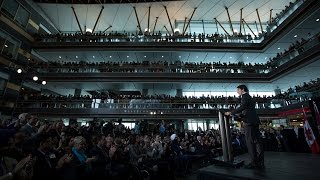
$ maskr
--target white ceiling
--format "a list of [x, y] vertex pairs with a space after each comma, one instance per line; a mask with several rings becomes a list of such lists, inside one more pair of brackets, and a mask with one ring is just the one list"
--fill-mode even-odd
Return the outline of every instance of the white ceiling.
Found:
[[[217, 18], [220, 22], [228, 22], [227, 12], [226, 14], [225, 6], [229, 8], [229, 11], [232, 21], [239, 21], [240, 17], [240, 9], [243, 8], [243, 18], [248, 22], [259, 21], [255, 9], [259, 9], [260, 18], [262, 22], [267, 22], [269, 19], [269, 13], [270, 9], [273, 9], [273, 15], [281, 11], [285, 6], [289, 4], [290, 0], [206, 0], [187, 0], [185, 1], [159, 2], [130, 4], [104, 4], [104, 9], [95, 31], [103, 31], [112, 24], [112, 31], [136, 31], [137, 23], [133, 7], [136, 7], [140, 23], [143, 30], [147, 28], [148, 14], [148, 9], [151, 5], [150, 24], [151, 29], [153, 29], [156, 17], [159, 17], [157, 25], [156, 31], [162, 30], [165, 25], [169, 30], [170, 28], [169, 22], [163, 6], [167, 6], [168, 12], [172, 23], [174, 24], [175, 20], [180, 20], [184, 21], [185, 17], [190, 18], [194, 8], [198, 7], [192, 19], [195, 20], [213, 20], [213, 18]], [[86, 27], [92, 29], [102, 6], [98, 4], [85, 5], [77, 4], [73, 5], [69, 4], [57, 4], [39, 3], [38, 5], [47, 15], [53, 22], [60, 31], [80, 31], [71, 8], [73, 6], [76, 12], [82, 28]]]

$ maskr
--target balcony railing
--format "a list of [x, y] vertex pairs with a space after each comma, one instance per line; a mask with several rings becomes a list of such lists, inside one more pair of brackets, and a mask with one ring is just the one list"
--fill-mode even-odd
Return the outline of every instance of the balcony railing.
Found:
[[265, 74], [270, 73], [291, 60], [307, 51], [315, 46], [319, 45], [320, 39], [319, 33], [309, 39], [303, 41], [298, 45], [292, 49], [288, 51], [284, 52], [284, 54], [264, 64], [260, 64], [250, 65], [241, 63], [239, 64], [232, 64], [232, 65], [213, 63], [206, 63], [196, 64], [179, 62], [173, 63], [166, 62], [145, 64], [136, 62], [137, 63], [131, 63], [115, 64], [111, 62], [99, 62], [95, 63], [79, 62], [71, 62], [64, 64], [60, 64], [56, 62], [51, 62], [47, 64], [35, 65], [33, 67], [37, 72], [42, 73], [111, 73], [109, 72], [116, 73], [252, 73]]

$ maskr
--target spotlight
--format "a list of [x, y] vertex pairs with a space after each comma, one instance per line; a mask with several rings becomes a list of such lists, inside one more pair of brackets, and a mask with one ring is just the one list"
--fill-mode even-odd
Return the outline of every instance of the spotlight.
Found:
[[36, 77], [35, 75], [33, 78], [34, 81], [37, 81], [38, 79], [37, 75]]
[[46, 85], [48, 83], [46, 81], [42, 81], [42, 85]]
[[22, 73], [22, 69], [19, 69], [18, 68], [17, 73], [21, 74], [19, 73]]

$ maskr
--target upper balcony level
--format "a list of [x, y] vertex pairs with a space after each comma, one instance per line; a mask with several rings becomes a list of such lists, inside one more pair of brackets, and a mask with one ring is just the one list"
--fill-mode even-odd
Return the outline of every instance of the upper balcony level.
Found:
[[284, 75], [302, 67], [307, 64], [317, 61], [320, 55], [320, 38], [318, 33], [315, 36], [301, 42], [292, 46], [282, 54], [279, 53], [276, 57], [271, 58], [265, 63], [247, 64], [239, 62], [235, 63], [205, 62], [198, 63], [178, 61], [174, 62], [163, 61], [155, 62], [150, 61], [136, 62], [104, 62], [106, 61], [88, 63], [84, 61], [72, 62], [64, 62], [56, 61], [45, 63], [36, 64], [30, 68], [33, 73], [37, 73], [39, 77], [48, 81], [55, 82], [63, 81], [100, 82], [148, 82], [174, 82], [185, 81], [210, 82], [215, 80], [219, 81], [228, 79], [233, 81], [268, 82], [276, 78]]
[[[107, 31], [112, 29], [111, 25], [104, 31], [96, 31], [92, 32], [92, 30], [88, 32], [82, 31], [75, 32], [65, 31], [60, 34], [50, 35], [38, 35], [33, 46], [38, 51], [52, 51], [61, 49], [65, 50], [69, 49], [76, 50], [96, 51], [103, 50], [114, 50], [118, 51], [127, 50], [141, 50], [146, 51], [150, 50], [165, 51], [193, 50], [200, 51], [214, 51], [218, 50], [239, 51], [247, 50], [254, 51], [263, 51], [268, 47], [285, 36], [293, 29], [298, 28], [302, 28], [311, 22], [306, 22], [307, 18], [319, 11], [320, 3], [316, 0], [311, 0], [305, 1], [301, 0], [297, 0], [289, 5], [281, 12], [271, 19], [272, 11], [270, 9], [270, 20], [267, 22], [246, 22], [244, 18], [240, 17], [240, 21], [226, 22], [219, 23], [218, 19], [210, 20], [190, 20], [189, 22], [185, 20], [176, 20], [174, 26], [176, 30], [164, 26], [159, 31], [154, 27], [152, 31], [150, 26], [144, 32], [138, 24], [138, 31], [134, 32], [130, 31]], [[186, 31], [188, 27], [191, 28], [191, 24], [193, 27], [190, 31]], [[232, 31], [228, 30], [230, 25]], [[80, 30], [82, 28], [78, 22]]]

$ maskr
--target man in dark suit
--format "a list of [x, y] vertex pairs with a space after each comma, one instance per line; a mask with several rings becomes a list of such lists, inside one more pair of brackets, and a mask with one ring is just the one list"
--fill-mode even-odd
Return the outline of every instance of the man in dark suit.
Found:
[[245, 134], [245, 136], [248, 152], [250, 156], [251, 160], [251, 163], [250, 163], [244, 167], [252, 169], [257, 168], [264, 168], [264, 154], [260, 138], [260, 133], [259, 128], [260, 120], [256, 112], [255, 106], [255, 102], [254, 100], [249, 94], [248, 88], [244, 85], [239, 85], [237, 88], [237, 92], [241, 97], [241, 102], [240, 107], [230, 112], [226, 112], [225, 115], [230, 116], [228, 115], [233, 115], [241, 113], [241, 117], [243, 118]]

